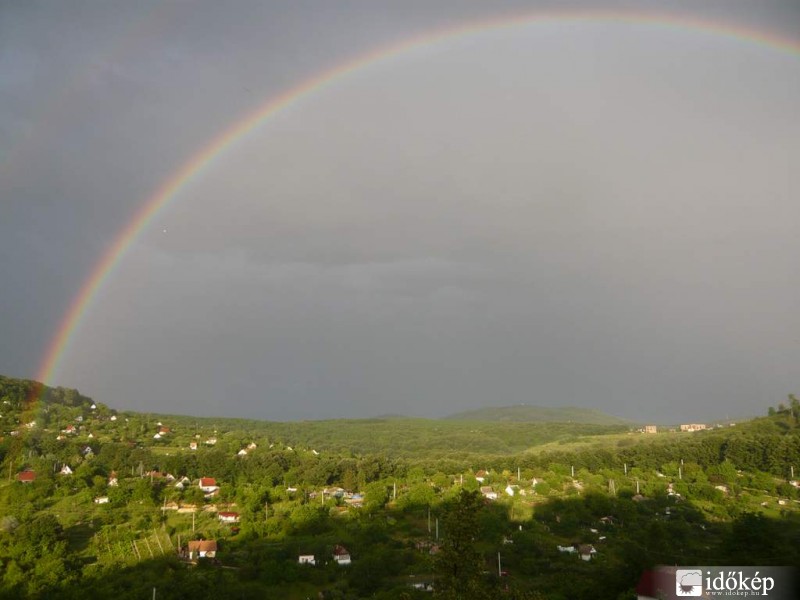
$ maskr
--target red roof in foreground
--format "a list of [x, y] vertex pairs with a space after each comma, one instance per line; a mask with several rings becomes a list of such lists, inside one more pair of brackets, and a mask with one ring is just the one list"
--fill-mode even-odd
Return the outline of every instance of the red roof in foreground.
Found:
[[34, 471], [24, 471], [19, 473], [17, 477], [18, 481], [27, 482], [31, 482], [36, 479], [36, 475]]
[[200, 486], [204, 487], [209, 486], [216, 486], [217, 484], [215, 479], [213, 478], [201, 478], [200, 481]]
[[188, 541], [188, 547], [189, 551], [217, 551], [217, 544], [216, 540], [196, 540], [194, 541]]
[[219, 512], [218, 515], [220, 517], [239, 517], [239, 513], [235, 512]]

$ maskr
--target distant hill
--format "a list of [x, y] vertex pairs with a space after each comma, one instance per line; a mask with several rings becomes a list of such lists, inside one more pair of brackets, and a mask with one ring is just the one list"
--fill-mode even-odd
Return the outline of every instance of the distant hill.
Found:
[[505, 407], [489, 407], [461, 412], [443, 418], [447, 420], [495, 422], [550, 422], [573, 423], [603, 425], [629, 425], [631, 421], [606, 414], [596, 410], [574, 407], [543, 407], [524, 405]]
[[50, 387], [32, 380], [9, 377], [0, 374], [0, 402], [14, 410], [22, 409], [28, 403], [32, 401], [40, 401], [47, 405], [61, 405], [69, 407], [87, 407], [95, 403], [92, 399], [81, 394], [75, 389], [59, 387]]

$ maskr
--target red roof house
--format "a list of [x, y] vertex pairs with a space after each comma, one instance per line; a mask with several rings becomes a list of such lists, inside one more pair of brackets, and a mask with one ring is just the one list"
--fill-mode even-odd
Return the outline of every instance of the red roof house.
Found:
[[35, 472], [30, 470], [26, 470], [19, 473], [17, 477], [18, 481], [25, 483], [32, 483], [36, 478]]

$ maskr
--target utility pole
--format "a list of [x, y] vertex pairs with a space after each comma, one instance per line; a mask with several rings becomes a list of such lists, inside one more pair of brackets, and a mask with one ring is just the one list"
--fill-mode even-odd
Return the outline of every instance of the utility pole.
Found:
[[627, 463], [624, 463], [624, 473], [627, 477]]
[[521, 467], [518, 467], [517, 472], [517, 480], [519, 483], [521, 473], [520, 468]]
[[682, 469], [683, 468], [679, 467], [679, 479], [682, 480]]
[[571, 477], [574, 479], [575, 474], [574, 469], [574, 465], [572, 465], [571, 468]]
[[427, 520], [428, 529], [429, 535], [431, 532], [431, 523], [430, 506], [428, 507]]
[[192, 515], [192, 528], [193, 534], [195, 531], [195, 513], [193, 510]]
[[438, 516], [435, 521], [436, 527], [436, 533], [435, 538], [437, 542], [439, 539], [439, 525]]
[[501, 558], [500, 552], [497, 553], [498, 565], [498, 577], [502, 577]]

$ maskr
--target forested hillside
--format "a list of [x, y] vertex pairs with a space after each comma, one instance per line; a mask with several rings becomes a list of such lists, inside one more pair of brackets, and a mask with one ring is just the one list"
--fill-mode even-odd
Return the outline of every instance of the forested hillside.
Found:
[[[645, 434], [620, 426], [399, 419], [289, 423], [183, 417], [114, 411], [73, 391], [41, 389], [29, 382], [3, 378], [0, 504], [0, 598], [84, 598], [90, 589], [95, 597], [144, 598], [157, 589], [157, 598], [426, 598], [593, 598], [615, 600], [632, 597], [641, 572], [658, 564], [800, 565], [800, 494], [793, 470], [800, 462], [800, 411], [795, 400], [754, 421], [698, 432]], [[199, 543], [214, 554], [198, 558]]]

